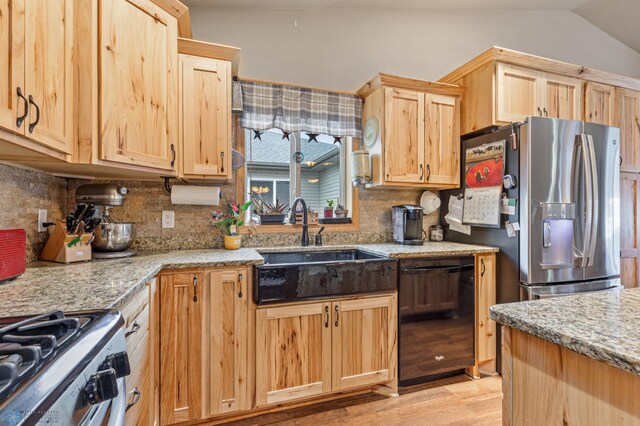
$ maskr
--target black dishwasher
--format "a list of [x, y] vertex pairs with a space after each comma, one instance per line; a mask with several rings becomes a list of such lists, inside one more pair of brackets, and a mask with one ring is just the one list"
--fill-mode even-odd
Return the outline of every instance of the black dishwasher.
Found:
[[475, 305], [474, 270], [474, 257], [449, 257], [447, 258], [409, 259], [400, 262], [399, 309], [399, 370], [400, 386], [406, 386], [438, 378], [474, 365], [474, 309]]

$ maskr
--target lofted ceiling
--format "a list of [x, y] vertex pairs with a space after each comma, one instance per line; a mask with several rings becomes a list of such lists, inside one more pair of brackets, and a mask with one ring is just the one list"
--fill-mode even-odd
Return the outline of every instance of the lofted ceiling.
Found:
[[640, 17], [640, 0], [182, 0], [188, 7], [198, 7], [262, 9], [327, 9], [331, 8], [346, 9], [414, 9], [447, 11], [476, 10], [553, 10], [570, 11], [575, 13], [640, 53], [640, 32], [637, 28]]

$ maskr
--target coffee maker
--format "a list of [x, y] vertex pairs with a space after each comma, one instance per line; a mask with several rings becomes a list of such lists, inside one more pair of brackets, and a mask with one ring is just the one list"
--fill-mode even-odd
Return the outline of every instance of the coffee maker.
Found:
[[394, 243], [408, 245], [421, 245], [424, 243], [423, 236], [423, 207], [414, 205], [400, 205], [392, 207], [393, 237]]

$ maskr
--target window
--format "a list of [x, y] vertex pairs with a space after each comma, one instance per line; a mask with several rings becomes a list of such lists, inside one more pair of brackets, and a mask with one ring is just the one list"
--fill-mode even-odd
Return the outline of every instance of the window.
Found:
[[[287, 214], [294, 199], [302, 196], [309, 209], [317, 213], [320, 219], [335, 217], [335, 213], [324, 212], [329, 200], [333, 202], [333, 210], [340, 204], [350, 211], [347, 217], [351, 217], [351, 193], [346, 176], [346, 144], [352, 142], [347, 138], [343, 138], [340, 142], [330, 135], [319, 135], [313, 139], [303, 132], [292, 133], [287, 136], [277, 128], [262, 132], [259, 136], [253, 131], [245, 129], [246, 167], [246, 197], [262, 200], [272, 205], [285, 204]], [[257, 224], [260, 220], [252, 209], [249, 213], [252, 223]]]

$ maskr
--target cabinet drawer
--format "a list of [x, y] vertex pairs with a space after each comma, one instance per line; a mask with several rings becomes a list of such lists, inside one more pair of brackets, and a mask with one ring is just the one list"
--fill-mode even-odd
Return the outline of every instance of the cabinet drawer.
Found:
[[149, 327], [149, 293], [146, 287], [137, 294], [123, 307], [121, 311], [125, 322], [124, 327], [128, 350], [130, 355], [138, 346], [144, 336], [148, 333]]
[[[127, 404], [130, 404], [137, 400], [137, 402], [128, 409], [126, 413], [126, 425], [148, 424], [150, 393], [149, 345], [149, 333], [144, 333], [138, 345], [134, 350], [129, 352], [129, 358], [131, 369], [131, 373], [126, 379], [126, 386]], [[139, 398], [136, 394], [136, 389], [139, 393]]]

